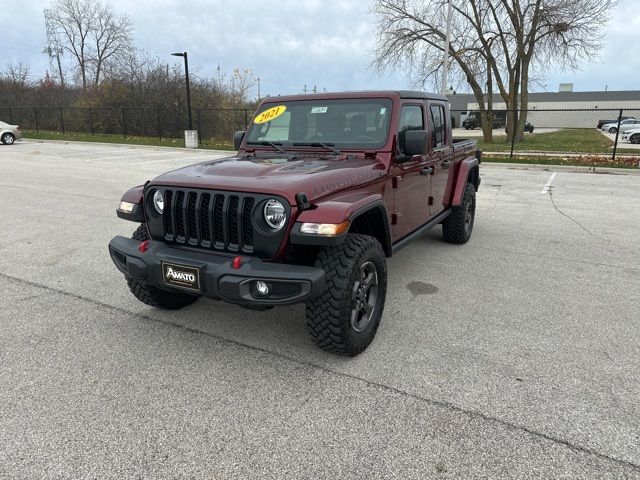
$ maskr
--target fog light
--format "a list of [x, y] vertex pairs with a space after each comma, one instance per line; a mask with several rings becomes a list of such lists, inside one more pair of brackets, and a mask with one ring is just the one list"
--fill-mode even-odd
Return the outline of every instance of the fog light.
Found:
[[256, 285], [256, 291], [261, 295], [265, 296], [269, 294], [270, 290], [269, 286], [266, 282], [262, 281], [257, 281], [255, 287]]

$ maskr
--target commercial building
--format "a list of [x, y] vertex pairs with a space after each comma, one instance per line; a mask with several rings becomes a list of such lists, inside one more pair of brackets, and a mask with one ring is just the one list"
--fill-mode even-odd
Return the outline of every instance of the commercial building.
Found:
[[[610, 119], [617, 118], [620, 109], [628, 110], [622, 114], [628, 116], [640, 117], [640, 90], [633, 91], [601, 91], [579, 92], [570, 91], [550, 92], [535, 92], [529, 94], [528, 120], [537, 127], [595, 127], [599, 119]], [[460, 126], [462, 120], [467, 112], [479, 109], [474, 94], [452, 94], [448, 95], [451, 105], [452, 116], [456, 126]], [[499, 93], [494, 93], [494, 110], [506, 110], [506, 106]]]

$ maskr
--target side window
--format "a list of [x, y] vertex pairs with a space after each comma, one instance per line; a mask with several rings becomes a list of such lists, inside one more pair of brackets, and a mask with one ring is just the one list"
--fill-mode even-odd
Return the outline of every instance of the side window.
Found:
[[432, 144], [433, 148], [437, 148], [445, 146], [445, 116], [444, 107], [440, 106], [431, 106], [430, 109], [431, 119], [433, 127], [432, 138]]
[[422, 107], [417, 105], [404, 105], [401, 110], [398, 132], [398, 144], [400, 153], [405, 155], [405, 133], [409, 130], [420, 130], [424, 129], [423, 112]]

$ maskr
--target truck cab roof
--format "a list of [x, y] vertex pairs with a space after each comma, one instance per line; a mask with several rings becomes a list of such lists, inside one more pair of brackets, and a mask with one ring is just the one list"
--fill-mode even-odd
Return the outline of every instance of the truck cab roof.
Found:
[[325, 92], [321, 93], [301, 94], [263, 98], [263, 102], [269, 103], [281, 101], [308, 100], [313, 98], [324, 99], [349, 98], [389, 98], [431, 100], [448, 102], [448, 98], [443, 95], [432, 93], [419, 91], [405, 90], [361, 90], [357, 91]]

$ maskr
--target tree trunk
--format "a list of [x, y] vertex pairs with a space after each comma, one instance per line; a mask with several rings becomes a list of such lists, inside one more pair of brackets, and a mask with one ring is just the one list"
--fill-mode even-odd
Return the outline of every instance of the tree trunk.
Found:
[[520, 59], [516, 58], [516, 67], [510, 76], [509, 81], [509, 91], [507, 97], [505, 100], [507, 111], [506, 127], [507, 135], [506, 141], [509, 143], [512, 141], [512, 137], [515, 133], [515, 140], [519, 141], [518, 136], [518, 132], [516, 127], [518, 115], [518, 105], [520, 81]]
[[522, 75], [520, 83], [520, 114], [518, 119], [516, 140], [520, 141], [524, 139], [524, 131], [527, 121], [528, 99], [529, 66], [529, 61], [525, 59], [522, 66]]
[[86, 71], [84, 62], [83, 61], [80, 65], [81, 74], [82, 80], [82, 85], [83, 91], [86, 91], [87, 84], [86, 75]]
[[492, 68], [489, 62], [487, 62], [487, 115], [484, 117], [481, 116], [484, 143], [493, 143], [493, 114], [494, 116], [493, 107], [493, 85]]
[[487, 111], [485, 101], [484, 93], [482, 89], [476, 80], [476, 79], [467, 75], [468, 82], [471, 87], [477, 102], [480, 114], [484, 140], [492, 144], [492, 132], [487, 133], [486, 129], [487, 119]]

